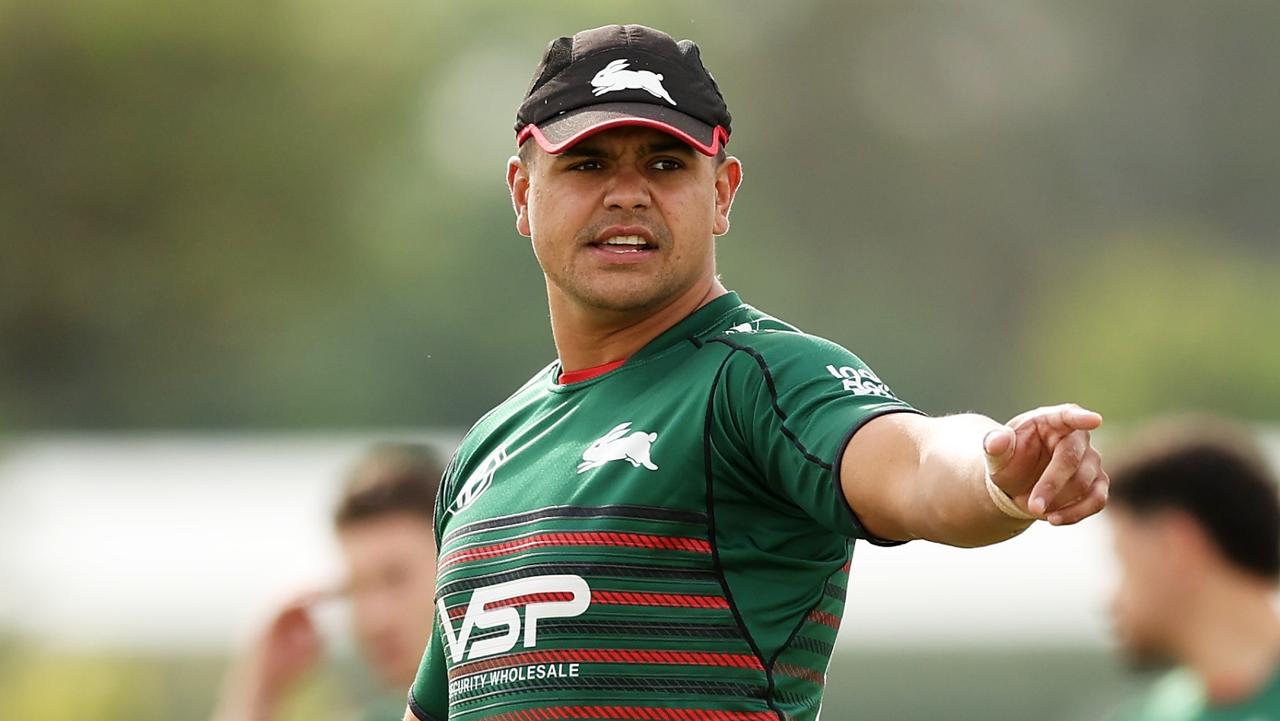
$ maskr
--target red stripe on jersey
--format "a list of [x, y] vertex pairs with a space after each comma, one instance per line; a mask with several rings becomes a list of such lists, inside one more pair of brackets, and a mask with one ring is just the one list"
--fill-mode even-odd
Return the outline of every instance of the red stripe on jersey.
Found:
[[519, 539], [483, 546], [461, 549], [446, 554], [440, 563], [440, 568], [444, 569], [456, 563], [510, 555], [535, 548], [547, 546], [605, 546], [685, 551], [706, 554], [710, 554], [711, 550], [709, 542], [703, 539], [695, 538], [619, 532], [547, 532]]
[[816, 609], [808, 615], [808, 620], [817, 622], [838, 630], [840, 623], [840, 619], [836, 616], [827, 612]]
[[821, 687], [825, 685], [825, 675], [818, 671], [803, 667], [790, 664], [778, 664], [774, 669], [779, 673], [787, 676], [804, 680]]
[[595, 603], [614, 605], [628, 605], [728, 609], [729, 605], [726, 598], [719, 596], [633, 592], [593, 591], [591, 601]]
[[[593, 590], [591, 594], [591, 603], [611, 605], [653, 606], [664, 607], [729, 609], [728, 601], [721, 596], [620, 591], [601, 591]], [[571, 601], [575, 597], [570, 592], [550, 592], [548, 593], [528, 594], [493, 602], [486, 605], [484, 610], [534, 603]], [[464, 616], [468, 608], [468, 604], [460, 604], [448, 610], [448, 616], [452, 619]]]
[[628, 721], [690, 721], [694, 720], [721, 721], [777, 721], [777, 716], [774, 712], [756, 711], [727, 711], [711, 709], [690, 709], [623, 706], [560, 706], [554, 707], [506, 712], [489, 717], [489, 721], [559, 721], [565, 719], [624, 719]]
[[521, 653], [470, 662], [453, 667], [449, 672], [450, 679], [492, 669], [538, 663], [609, 663], [632, 664], [660, 664], [738, 668], [764, 670], [757, 657], [751, 654], [740, 654], [705, 652], [622, 649], [554, 649]]

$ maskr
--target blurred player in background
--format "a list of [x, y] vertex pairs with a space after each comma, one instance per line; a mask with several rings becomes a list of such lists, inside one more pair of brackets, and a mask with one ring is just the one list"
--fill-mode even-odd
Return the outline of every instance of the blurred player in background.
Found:
[[1140, 666], [1178, 665], [1133, 706], [1115, 718], [1119, 721], [1280, 721], [1280, 620], [1274, 602], [1280, 571], [1280, 507], [1275, 480], [1248, 433], [1218, 420], [1173, 420], [1149, 428], [1134, 440], [1127, 456], [1112, 471], [1111, 518], [1122, 577], [1111, 607], [1117, 635], [1130, 660]]
[[311, 614], [316, 604], [342, 595], [350, 598], [355, 635], [362, 655], [379, 684], [387, 690], [387, 698], [363, 718], [398, 719], [403, 709], [403, 690], [412, 682], [431, 630], [435, 569], [435, 544], [432, 529], [432, 511], [443, 465], [427, 446], [400, 443], [374, 445], [351, 469], [334, 514], [334, 525], [343, 555], [347, 578], [343, 588], [305, 591], [278, 610], [246, 655], [231, 669], [213, 721], [270, 721], [276, 718], [282, 702], [301, 677], [319, 663], [324, 647]]

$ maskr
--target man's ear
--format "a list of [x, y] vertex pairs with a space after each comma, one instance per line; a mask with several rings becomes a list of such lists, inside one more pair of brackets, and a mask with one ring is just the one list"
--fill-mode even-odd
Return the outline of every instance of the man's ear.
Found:
[[531, 232], [528, 214], [529, 174], [518, 155], [514, 155], [509, 158], [506, 177], [516, 218], [516, 230], [525, 237], [531, 237]]
[[1165, 544], [1172, 558], [1177, 558], [1183, 577], [1195, 580], [1209, 567], [1221, 562], [1221, 556], [1214, 543], [1202, 526], [1187, 513], [1179, 511], [1169, 511], [1164, 513], [1161, 519], [1165, 533]]
[[737, 191], [741, 184], [743, 175], [741, 162], [735, 156], [729, 156], [716, 169], [715, 191], [716, 195], [716, 212], [713, 230], [714, 235], [719, 236], [726, 234], [730, 228], [729, 217], [731, 207]]

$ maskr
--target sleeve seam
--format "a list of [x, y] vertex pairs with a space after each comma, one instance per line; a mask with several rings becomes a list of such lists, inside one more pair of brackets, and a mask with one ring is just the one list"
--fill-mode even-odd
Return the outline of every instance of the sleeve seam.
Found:
[[722, 337], [718, 337], [709, 341], [723, 344], [735, 351], [742, 351], [751, 357], [760, 369], [770, 397], [771, 408], [780, 420], [782, 433], [804, 459], [827, 471], [833, 470], [832, 464], [824, 461], [809, 451], [787, 425], [787, 415], [778, 402], [776, 387], [766, 360], [758, 351], [751, 347], [739, 344]]
[[881, 406], [860, 419], [846, 434], [837, 447], [834, 459], [829, 463], [812, 454], [786, 424], [787, 415], [778, 402], [776, 386], [766, 360], [756, 349], [734, 342], [723, 337], [718, 337], [708, 342], [718, 342], [736, 351], [741, 351], [752, 357], [760, 369], [768, 390], [773, 411], [779, 417], [783, 434], [803, 458], [829, 473], [830, 482], [836, 486], [835, 491], [839, 499], [838, 504], [845, 509], [856, 528], [862, 532], [862, 538], [872, 544], [880, 546], [897, 546], [907, 542], [881, 538], [869, 532], [844, 494], [840, 478], [841, 463], [848, 444], [859, 429], [872, 420], [881, 416], [901, 412], [928, 415], [899, 400], [894, 399], [898, 405]]
[[775, 704], [775, 682], [773, 670], [747, 624], [736, 602], [721, 560], [716, 526], [715, 477], [710, 439], [716, 394], [721, 385], [724, 372], [733, 354], [732, 350], [721, 362], [712, 383], [708, 397], [703, 432], [703, 455], [706, 501], [707, 533], [711, 543], [711, 559], [717, 580], [728, 603], [736, 626], [764, 671], [767, 684], [765, 700], [770, 709], [777, 713], [779, 721], [784, 721], [785, 715]]

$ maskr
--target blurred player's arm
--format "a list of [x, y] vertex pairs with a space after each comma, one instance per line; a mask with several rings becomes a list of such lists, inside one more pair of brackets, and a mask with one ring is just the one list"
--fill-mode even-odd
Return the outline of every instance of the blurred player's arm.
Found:
[[982, 415], [968, 414], [936, 418], [900, 413], [877, 417], [858, 430], [846, 446], [839, 469], [842, 490], [868, 532], [888, 540], [924, 539], [956, 546], [979, 546], [1003, 541], [1024, 531], [1032, 520], [1014, 518], [998, 507], [987, 487], [987, 473], [1018, 509], [1057, 525], [1072, 524], [1103, 509], [1109, 486], [1098, 452], [1091, 446], [1090, 432], [1101, 425], [1101, 416], [1072, 404], [1035, 409], [1002, 424]]
[[213, 721], [271, 721], [276, 718], [280, 703], [303, 675], [317, 664], [324, 646], [312, 618], [312, 609], [319, 602], [334, 595], [332, 590], [318, 589], [301, 593], [278, 609], [252, 646], [229, 670], [212, 717]]

